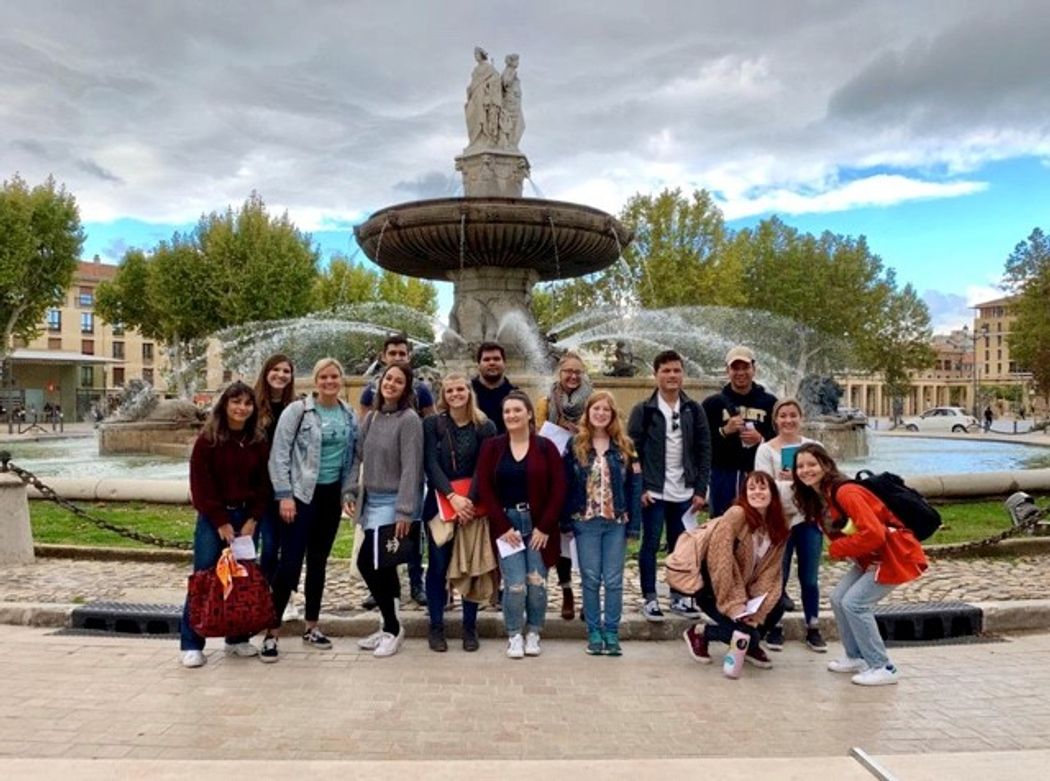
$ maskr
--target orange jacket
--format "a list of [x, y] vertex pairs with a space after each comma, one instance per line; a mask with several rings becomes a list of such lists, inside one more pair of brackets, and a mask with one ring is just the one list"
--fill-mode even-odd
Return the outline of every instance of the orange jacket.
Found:
[[864, 570], [876, 565], [875, 581], [881, 584], [896, 585], [914, 580], [927, 568], [928, 564], [921, 545], [911, 532], [895, 517], [880, 499], [862, 486], [847, 482], [839, 488], [833, 501], [825, 496], [831, 523], [825, 523], [825, 531], [830, 539], [829, 554], [832, 558], [853, 558]]

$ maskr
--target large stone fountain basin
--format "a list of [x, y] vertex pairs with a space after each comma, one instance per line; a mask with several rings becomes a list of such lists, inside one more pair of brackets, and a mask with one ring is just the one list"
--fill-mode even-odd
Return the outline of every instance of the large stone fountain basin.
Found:
[[445, 281], [455, 278], [456, 272], [481, 267], [532, 268], [542, 281], [581, 276], [604, 269], [616, 261], [632, 236], [612, 215], [590, 207], [564, 202], [536, 199], [466, 197], [415, 201], [381, 209], [355, 229], [358, 244], [369, 258], [383, 268], [407, 275]]

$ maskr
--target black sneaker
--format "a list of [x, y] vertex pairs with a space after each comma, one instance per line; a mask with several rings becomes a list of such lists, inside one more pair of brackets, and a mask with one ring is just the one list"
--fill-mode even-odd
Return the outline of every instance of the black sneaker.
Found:
[[427, 607], [427, 598], [424, 590], [422, 586], [418, 586], [411, 589], [411, 597], [414, 602], [421, 607]]
[[693, 619], [697, 619], [701, 617], [701, 612], [695, 605], [692, 599], [688, 597], [676, 596], [671, 599], [670, 608], [672, 612], [683, 617]]
[[645, 619], [650, 622], [657, 623], [664, 622], [665, 617], [659, 606], [658, 601], [654, 599], [646, 602], [643, 607], [642, 612]]
[[765, 646], [768, 650], [777, 652], [782, 651], [784, 644], [784, 635], [782, 626], [774, 626], [768, 633], [764, 642]]
[[817, 627], [812, 627], [807, 630], [805, 641], [806, 645], [813, 651], [819, 653], [827, 653], [827, 645]]
[[794, 601], [790, 596], [784, 595], [783, 600], [784, 612], [795, 612], [797, 609], [796, 603]]
[[448, 647], [443, 628], [439, 627], [430, 627], [428, 635], [428, 643], [430, 650], [437, 652], [446, 652]]
[[478, 650], [480, 646], [476, 629], [463, 629], [462, 646], [464, 651], [469, 652], [474, 652]]
[[302, 639], [305, 644], [320, 650], [328, 650], [332, 648], [332, 642], [316, 627], [311, 628], [302, 634]]
[[769, 669], [773, 667], [772, 661], [761, 647], [756, 644], [752, 644], [745, 653], [745, 661], [753, 665], [762, 669]]
[[371, 611], [377, 609], [377, 603], [373, 596], [369, 595], [362, 604], [362, 609]]
[[259, 655], [260, 661], [264, 663], [272, 663], [279, 661], [279, 655], [277, 638], [268, 636], [264, 638]]

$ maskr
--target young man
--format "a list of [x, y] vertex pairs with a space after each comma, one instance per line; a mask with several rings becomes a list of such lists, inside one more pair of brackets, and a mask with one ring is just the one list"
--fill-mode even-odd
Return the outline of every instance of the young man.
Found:
[[478, 348], [476, 354], [478, 373], [472, 380], [472, 385], [476, 398], [477, 405], [494, 424], [499, 434], [506, 433], [502, 417], [502, 402], [510, 392], [517, 389], [504, 374], [506, 365], [504, 348], [497, 342], [483, 342]]
[[736, 497], [745, 475], [753, 469], [756, 447], [760, 443], [775, 436], [772, 424], [772, 410], [778, 399], [754, 381], [756, 366], [753, 350], [745, 346], [736, 346], [729, 350], [725, 359], [729, 381], [720, 392], [709, 396], [702, 403], [712, 438], [712, 462], [710, 496], [710, 513], [712, 517], [721, 516], [731, 505]]
[[[419, 543], [414, 549], [407, 565], [412, 599], [421, 606], [426, 606], [426, 596], [424, 586], [424, 573], [422, 559], [425, 536], [421, 533]], [[411, 345], [406, 335], [402, 333], [395, 333], [386, 338], [382, 348], [380, 369], [393, 363], [411, 363]], [[414, 382], [415, 408], [421, 418], [435, 413], [433, 395], [425, 382], [419, 380]], [[358, 418], [362, 422], [372, 406], [376, 391], [375, 380], [366, 385], [359, 399]], [[377, 605], [371, 595], [362, 603], [365, 609], [372, 609]], [[423, 485], [420, 490], [419, 513], [422, 509]]]
[[[711, 463], [711, 443], [707, 420], [700, 405], [691, 399], [681, 390], [684, 374], [682, 358], [676, 351], [668, 350], [658, 354], [652, 362], [657, 388], [649, 399], [634, 406], [629, 419], [628, 430], [637, 450], [642, 469], [643, 491], [643, 527], [639, 566], [644, 603], [643, 614], [651, 623], [665, 620], [656, 593], [656, 557], [665, 525], [668, 550], [672, 550], [683, 529], [682, 516], [689, 509], [698, 510], [704, 508]], [[671, 611], [687, 617], [700, 617], [691, 597], [671, 592]]]

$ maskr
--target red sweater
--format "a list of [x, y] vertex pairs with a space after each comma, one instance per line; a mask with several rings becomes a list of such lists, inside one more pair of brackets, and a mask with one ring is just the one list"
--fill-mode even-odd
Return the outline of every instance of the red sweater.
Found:
[[[826, 529], [830, 540], [829, 555], [833, 558], [853, 558], [864, 570], [876, 565], [875, 581], [881, 584], [901, 584], [916, 579], [928, 566], [922, 547], [911, 531], [904, 527], [879, 498], [858, 484], [847, 483], [838, 489], [835, 498], [849, 522], [841, 530]], [[829, 513], [833, 520], [843, 520], [833, 501], [827, 497]]]
[[[557, 562], [561, 550], [559, 520], [566, 497], [566, 482], [562, 458], [556, 446], [547, 439], [532, 434], [526, 460], [527, 493], [534, 527], [550, 536], [542, 552], [545, 564], [549, 567]], [[479, 455], [475, 478], [480, 501], [488, 511], [490, 533], [494, 541], [510, 530], [512, 526], [498, 497], [495, 474], [497, 465], [510, 446], [507, 434], [484, 439]]]
[[190, 461], [190, 488], [193, 507], [216, 528], [231, 522], [227, 507], [246, 505], [250, 517], [261, 522], [272, 493], [267, 468], [269, 445], [265, 440], [243, 445], [235, 438], [215, 446], [202, 435], [195, 442]]

